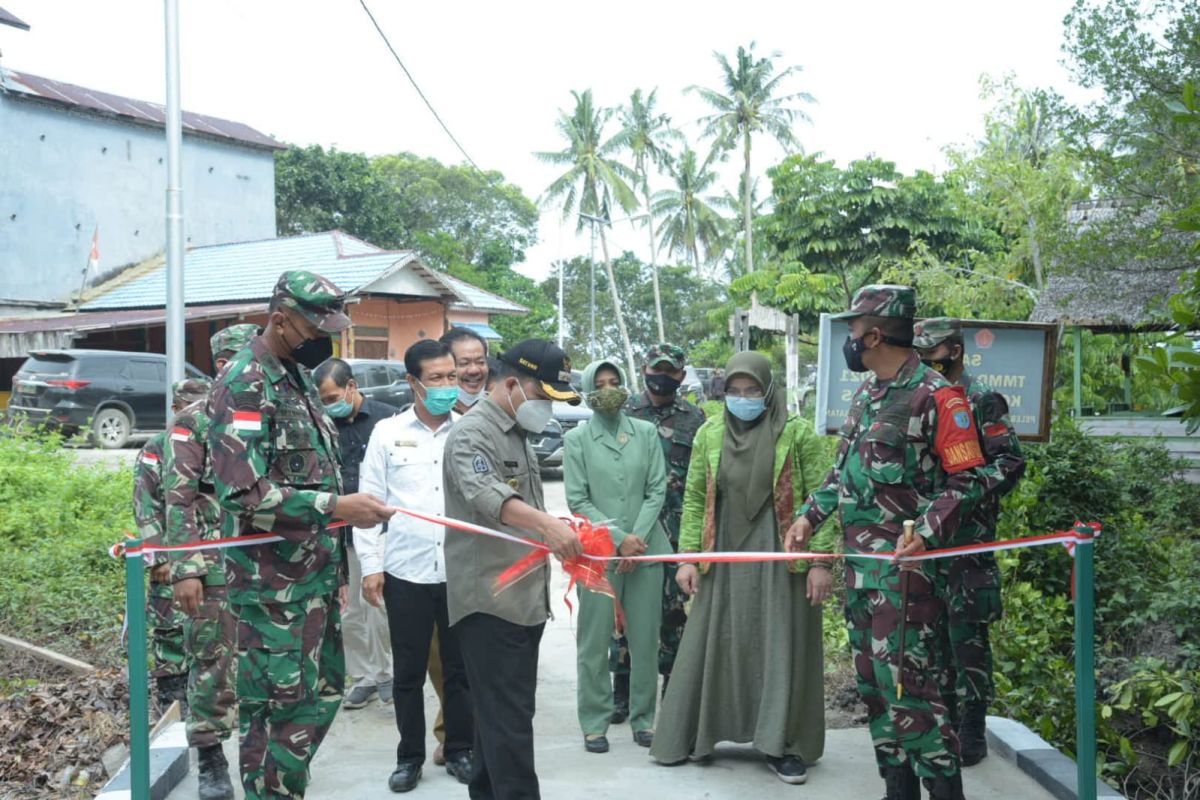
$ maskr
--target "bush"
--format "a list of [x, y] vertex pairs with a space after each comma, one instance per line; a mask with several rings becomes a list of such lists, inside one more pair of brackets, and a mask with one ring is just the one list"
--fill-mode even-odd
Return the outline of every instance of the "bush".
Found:
[[124, 565], [107, 554], [108, 548], [134, 526], [131, 503], [132, 475], [130, 468], [84, 467], [75, 465], [71, 452], [61, 449], [59, 439], [51, 435], [0, 435], [0, 630], [97, 665], [116, 665], [123, 661], [120, 639], [124, 601]]
[[[1200, 661], [1200, 545], [1193, 532], [1200, 521], [1200, 492], [1179, 477], [1180, 466], [1160, 443], [1086, 437], [1069, 418], [1056, 422], [1051, 443], [1027, 447], [1028, 465], [1026, 477], [1004, 501], [998, 535], [1008, 538], [1068, 528], [1075, 520], [1100, 521], [1105, 528], [1096, 546], [1096, 618], [1098, 689], [1105, 702], [1098, 718], [1099, 758], [1103, 775], [1135, 797], [1182, 797], [1189, 772], [1171, 768], [1200, 758], [1193, 704], [1180, 698], [1194, 694]], [[1001, 713], [1017, 718], [1069, 753], [1075, 753], [1073, 611], [1069, 599], [1071, 564], [1064, 548], [1043, 547], [1000, 555], [1004, 583], [1005, 618], [995, 626], [993, 638], [996, 662], [997, 706]]]

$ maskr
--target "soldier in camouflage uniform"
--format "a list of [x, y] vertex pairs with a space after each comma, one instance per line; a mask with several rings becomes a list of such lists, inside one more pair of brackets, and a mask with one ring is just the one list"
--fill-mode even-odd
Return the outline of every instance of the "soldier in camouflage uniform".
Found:
[[[643, 378], [648, 390], [630, 399], [625, 410], [632, 417], [652, 422], [657, 426], [668, 469], [667, 495], [660, 517], [674, 551], [678, 549], [684, 490], [694, 437], [706, 418], [702, 410], [678, 394], [683, 379], [686, 355], [683, 349], [672, 344], [660, 343], [650, 348], [646, 354]], [[670, 568], [664, 574], [662, 622], [660, 628], [659, 671], [663, 678], [663, 693], [669, 681], [686, 620], [685, 606], [687, 598], [678, 585]], [[624, 721], [629, 716], [629, 677], [630, 661], [625, 636], [615, 637], [610, 650], [610, 668], [614, 673], [614, 724]]]
[[[199, 765], [198, 792], [199, 800], [231, 800], [234, 795], [221, 743], [230, 737], [236, 721], [236, 625], [226, 594], [223, 550], [213, 550], [171, 553], [171, 576], [175, 598], [187, 617], [184, 624], [184, 643], [190, 662], [187, 690], [190, 713], [186, 728], [188, 744], [197, 748]], [[204, 410], [209, 382], [202, 387], [194, 379], [180, 382], [200, 398], [176, 414], [166, 444], [164, 478], [167, 512], [164, 540], [172, 545], [220, 539], [220, 509], [217, 503], [207, 445], [210, 421]], [[224, 329], [211, 336], [210, 345], [217, 372], [258, 333], [257, 325], [241, 324]]]
[[[983, 493], [977, 468], [985, 464], [964, 390], [921, 363], [911, 348], [916, 295], [910, 287], [875, 285], [859, 289], [847, 314], [852, 331], [842, 348], [849, 370], [875, 372], [857, 391], [840, 437], [835, 465], [820, 488], [809, 497], [788, 534], [789, 550], [802, 551], [813, 533], [836, 509], [840, 515], [848, 557], [846, 613], [859, 693], [867, 707], [877, 764], [887, 787], [887, 800], [919, 800], [921, 777], [936, 800], [963, 800], [958, 742], [941, 690], [950, 667], [946, 644], [945, 569], [943, 560], [916, 562], [902, 572], [896, 562], [852, 558], [853, 553], [896, 553], [897, 558], [950, 544]], [[917, 534], [908, 544], [899, 540], [905, 520], [914, 520]], [[900, 660], [900, 614], [906, 615], [902, 664]], [[902, 581], [908, 581], [907, 602], [901, 603]]]
[[[955, 684], [948, 693], [947, 703], [955, 705], [963, 766], [972, 766], [987, 756], [985, 725], [987, 707], [994, 698], [993, 665], [988, 625], [1001, 617], [1000, 572], [993, 553], [957, 557], [950, 562], [948, 579], [949, 639], [955, 673]], [[973, 411], [987, 465], [980, 470], [984, 479], [984, 498], [960, 527], [952, 545], [995, 541], [1001, 498], [1013, 488], [1024, 473], [1025, 463], [1017, 436], [1010, 422], [1005, 397], [965, 371], [963, 338], [959, 320], [933, 317], [914, 325], [914, 343], [924, 363], [942, 374], [950, 382], [964, 387]]]
[[328, 527], [336, 517], [361, 528], [379, 524], [391, 516], [379, 500], [362, 494], [340, 496], [341, 486], [336, 430], [324, 411], [308, 371], [330, 355], [329, 335], [351, 325], [343, 311], [344, 295], [331, 282], [313, 273], [299, 270], [282, 273], [271, 299], [267, 327], [229, 361], [210, 394], [205, 413], [211, 421], [208, 443], [223, 538], [270, 532], [284, 540], [225, 550], [227, 595], [238, 622], [237, 689], [239, 716], [241, 778], [247, 799], [305, 796], [309, 766], [339, 707], [345, 684], [338, 595], [345, 585], [343, 532]]
[[[166, 554], [156, 553], [150, 573], [149, 607], [152, 630], [152, 649], [155, 665], [150, 675], [155, 679], [159, 704], [165, 706], [178, 699], [187, 708], [186, 686], [189, 664], [184, 643], [185, 616], [174, 599], [170, 578], [170, 567]], [[162, 541], [165, 525], [164, 453], [167, 439], [167, 431], [153, 436], [142, 448], [135, 463], [133, 503], [135, 519], [142, 539], [157, 543]], [[184, 393], [172, 395], [172, 407], [175, 412], [198, 397]]]

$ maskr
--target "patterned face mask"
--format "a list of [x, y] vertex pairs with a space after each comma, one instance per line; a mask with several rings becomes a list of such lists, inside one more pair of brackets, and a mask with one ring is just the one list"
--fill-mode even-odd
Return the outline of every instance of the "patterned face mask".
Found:
[[590, 408], [597, 413], [611, 415], [618, 413], [625, 404], [629, 397], [629, 393], [627, 389], [619, 387], [608, 387], [591, 392], [587, 396], [587, 401]]

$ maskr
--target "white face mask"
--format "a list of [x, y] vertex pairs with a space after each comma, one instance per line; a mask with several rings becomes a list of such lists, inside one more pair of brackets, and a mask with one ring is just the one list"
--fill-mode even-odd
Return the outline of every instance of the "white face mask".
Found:
[[518, 381], [518, 388], [521, 392], [523, 399], [522, 408], [514, 409], [510, 394], [509, 398], [510, 409], [514, 410], [515, 420], [520, 427], [531, 433], [541, 433], [546, 427], [554, 414], [551, 400], [529, 399]]
[[482, 388], [478, 393], [473, 394], [466, 390], [461, 384], [458, 388], [458, 400], [468, 407], [472, 407], [487, 394]]

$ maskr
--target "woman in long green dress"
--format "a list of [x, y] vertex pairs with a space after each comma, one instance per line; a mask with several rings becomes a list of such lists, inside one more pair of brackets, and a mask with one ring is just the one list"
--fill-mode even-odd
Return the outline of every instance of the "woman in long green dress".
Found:
[[[797, 785], [806, 779], [806, 769], [824, 753], [824, 713], [822, 623], [820, 604], [829, 597], [832, 581], [828, 563], [820, 561], [777, 561], [737, 564], [681, 565], [675, 579], [694, 598], [650, 754], [663, 765], [711, 757], [718, 742], [750, 743], [765, 756], [768, 766], [783, 781]], [[726, 412], [707, 421], [696, 435], [686, 484], [679, 552], [783, 552], [783, 538], [799, 504], [827, 473], [828, 459], [810, 424], [788, 414], [783, 391], [774, 385], [768, 360], [759, 353], [744, 351], [727, 362]], [[836, 534], [825, 529], [809, 543], [811, 551], [831, 553]]]

